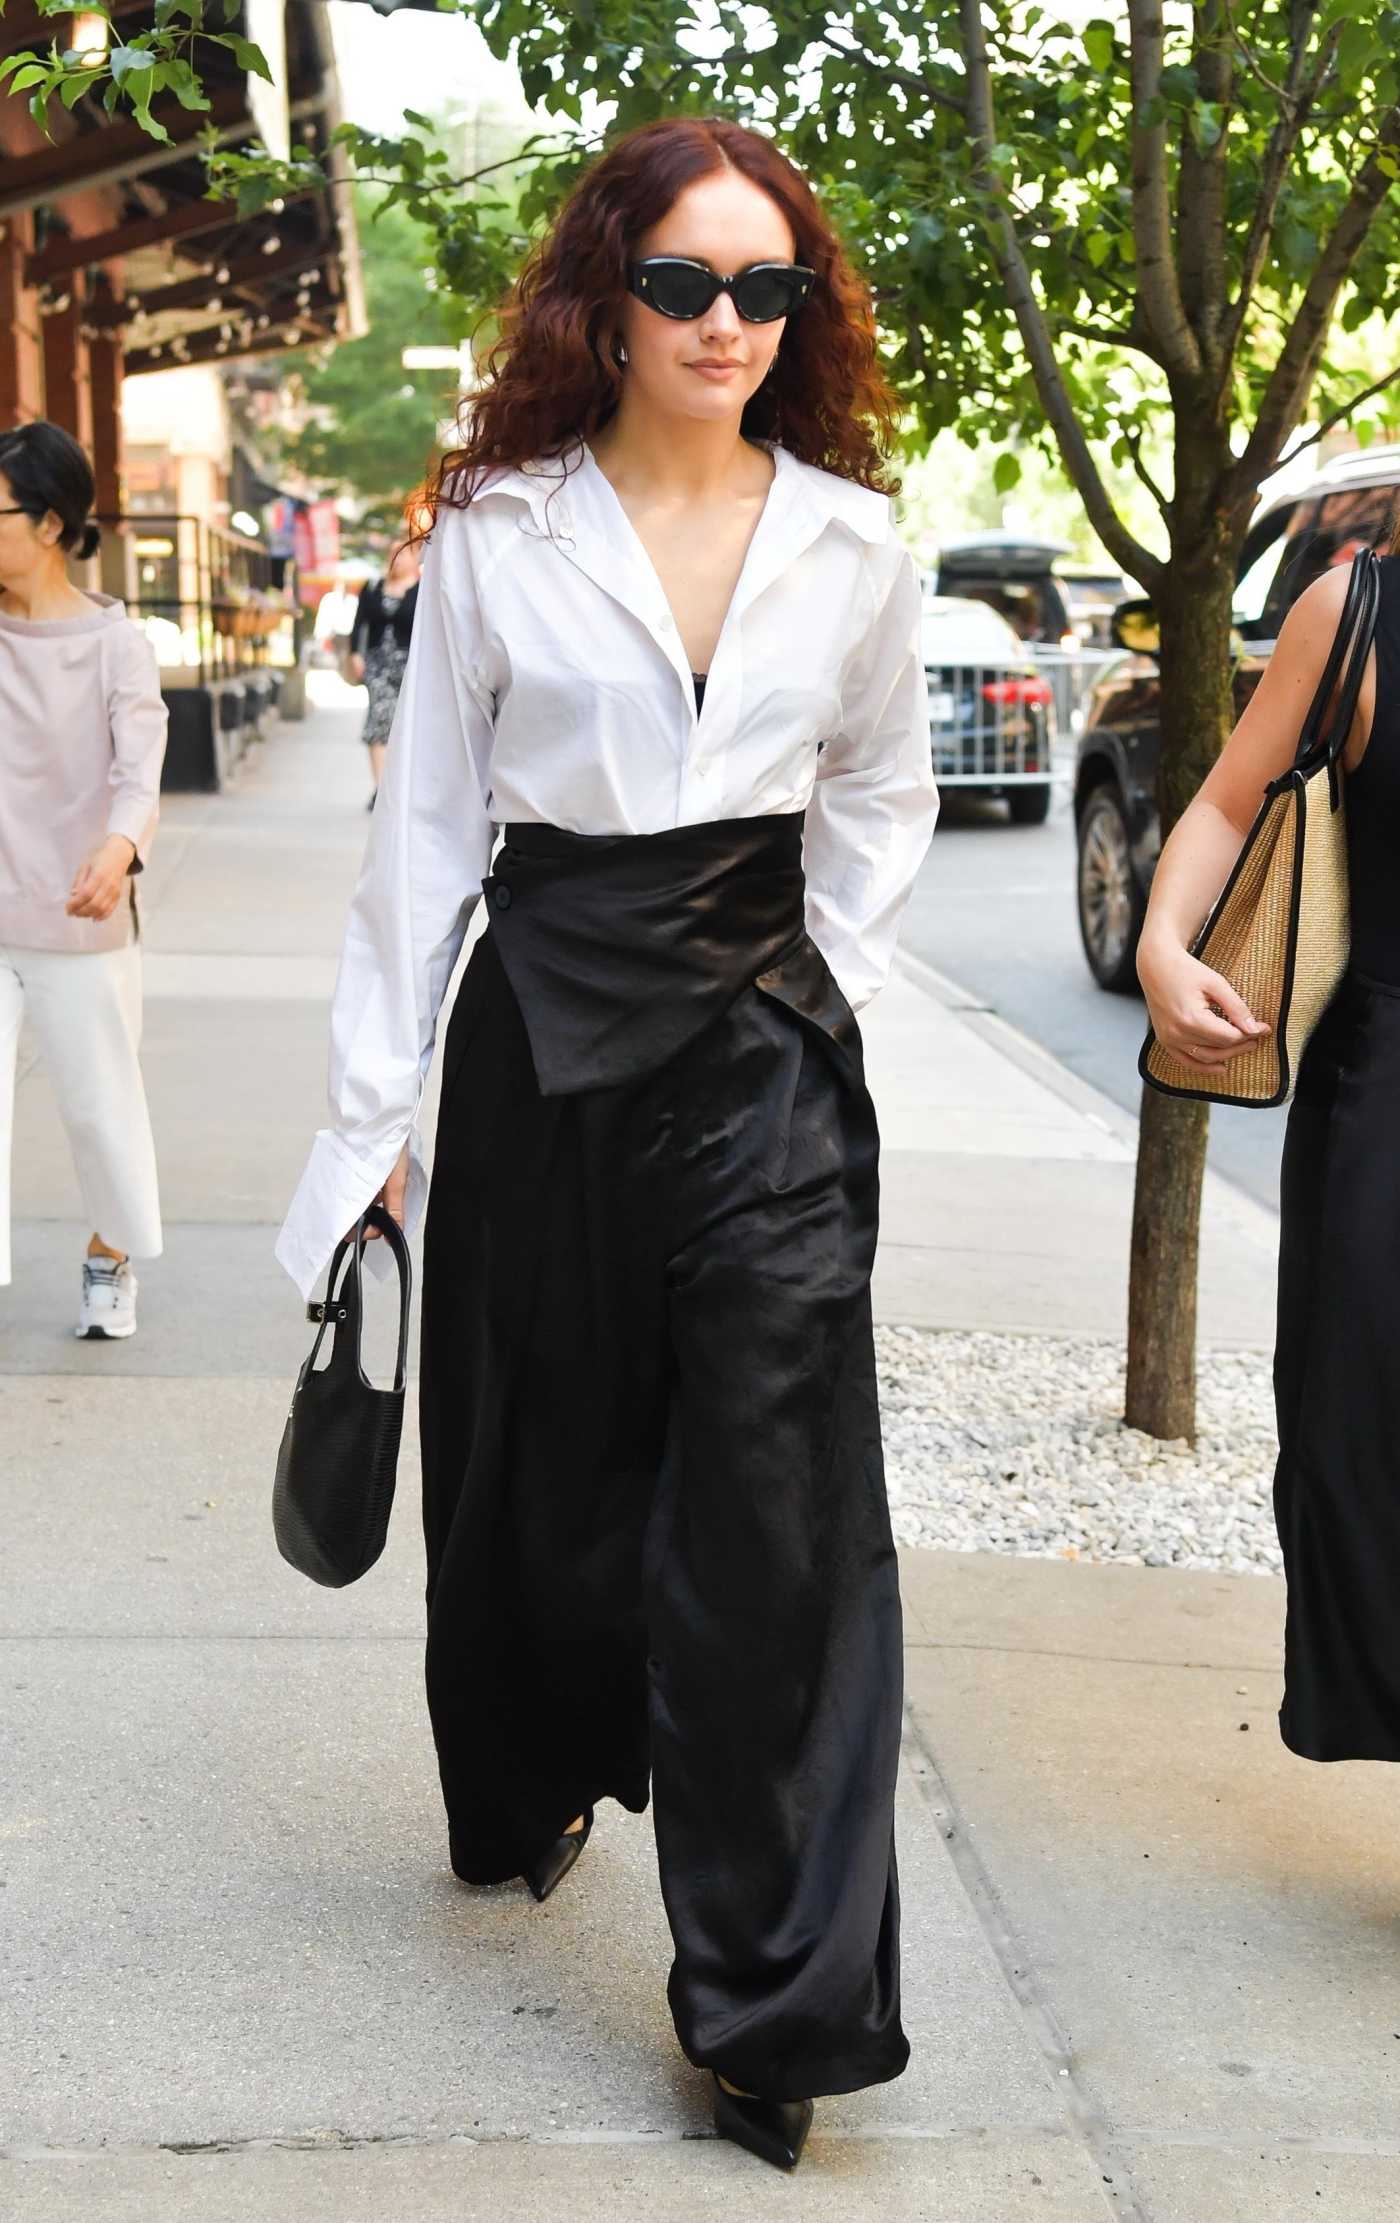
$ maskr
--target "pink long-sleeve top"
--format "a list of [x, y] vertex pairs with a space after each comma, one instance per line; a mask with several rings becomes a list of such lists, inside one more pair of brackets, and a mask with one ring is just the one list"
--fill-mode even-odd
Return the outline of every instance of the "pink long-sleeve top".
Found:
[[132, 906], [122, 899], [106, 921], [68, 916], [65, 907], [76, 873], [88, 854], [108, 835], [121, 834], [136, 846], [138, 866], [143, 864], [155, 829], [167, 722], [155, 656], [143, 633], [126, 615], [123, 603], [107, 595], [91, 593], [91, 612], [60, 620], [27, 620], [0, 611], [0, 945], [80, 953], [118, 949], [132, 937]]

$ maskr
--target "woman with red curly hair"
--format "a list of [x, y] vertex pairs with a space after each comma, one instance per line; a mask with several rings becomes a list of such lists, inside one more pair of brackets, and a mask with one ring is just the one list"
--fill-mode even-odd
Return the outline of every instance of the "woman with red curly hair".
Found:
[[627, 133], [585, 175], [514, 285], [455, 450], [437, 471], [412, 650], [332, 1010], [331, 1106], [277, 1249], [308, 1296], [343, 1234], [374, 1197], [411, 1227], [426, 1187], [413, 1128], [442, 998], [481, 890], [488, 909], [448, 1025], [425, 1243], [420, 1397], [428, 1574], [428, 1693], [456, 1875], [475, 1885], [521, 1876], [542, 1899], [577, 1860], [601, 1798], [654, 1812], [662, 1891], [676, 1949], [668, 1994], [684, 2053], [713, 2072], [717, 2127], [778, 2165], [797, 2162], [815, 2097], [892, 2079], [903, 2070], [893, 1806], [901, 1718], [901, 1610], [882, 1468], [869, 1283], [876, 1237], [878, 1139], [854, 1011], [880, 987], [936, 814], [915, 566], [894, 535], [883, 455], [894, 425], [866, 294], [804, 179], [763, 136], [722, 119], [683, 117]]

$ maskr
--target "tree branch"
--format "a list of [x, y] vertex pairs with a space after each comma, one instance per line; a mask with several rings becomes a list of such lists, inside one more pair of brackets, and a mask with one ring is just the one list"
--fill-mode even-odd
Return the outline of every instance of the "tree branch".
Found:
[[1133, 112], [1131, 132], [1131, 187], [1139, 298], [1146, 327], [1157, 345], [1168, 376], [1195, 377], [1201, 369], [1200, 351], [1183, 303], [1173, 245], [1165, 120], [1149, 124], [1145, 119], [1147, 108], [1159, 98], [1164, 35], [1161, 0], [1129, 0], [1131, 93]]
[[1274, 466], [1274, 459], [1302, 413], [1341, 289], [1392, 182], [1380, 166], [1380, 154], [1400, 148], [1400, 107], [1399, 103], [1382, 118], [1371, 153], [1355, 177], [1348, 198], [1320, 254], [1268, 380], [1247, 445], [1230, 473], [1230, 493], [1251, 492]]
[[1142, 434], [1137, 428], [1125, 427], [1122, 434], [1135, 474], [1155, 501], [1169, 528], [1172, 522], [1173, 511], [1171, 499], [1164, 493], [1143, 461], [1141, 455]]
[[1054, 322], [1056, 332], [1078, 337], [1104, 345], [1118, 347], [1139, 352], [1160, 365], [1160, 360], [1147, 337], [1130, 327], [1109, 327], [1069, 318], [1057, 317]]
[[1192, 59], [1201, 98], [1219, 110], [1219, 133], [1211, 145], [1202, 145], [1189, 117], [1183, 123], [1179, 158], [1178, 221], [1181, 290], [1186, 312], [1206, 363], [1213, 369], [1218, 355], [1220, 325], [1227, 308], [1226, 241], [1227, 130], [1234, 93], [1233, 59], [1228, 38], [1223, 36], [1225, 0], [1196, 0]]
[[922, 101], [944, 109], [966, 122], [965, 103], [936, 85], [917, 72], [905, 69], [885, 56], [876, 55], [860, 43], [836, 46], [832, 40], [832, 26], [828, 24], [822, 30], [821, 43], [830, 47], [837, 54], [864, 62], [883, 76], [887, 82], [899, 85]]
[[1326, 417], [1315, 431], [1299, 442], [1280, 458], [1276, 469], [1282, 469], [1311, 447], [1320, 441], [1339, 424], [1343, 422], [1368, 400], [1400, 379], [1400, 363], [1356, 394]]
[[1272, 129], [1262, 165], [1258, 192], [1242, 258], [1238, 288], [1221, 326], [1217, 392], [1222, 393], [1229, 378], [1249, 305], [1270, 246], [1281, 191], [1298, 141], [1332, 64], [1341, 28], [1336, 24], [1326, 33], [1312, 76], [1304, 83], [1308, 36], [1316, 11], [1315, 0], [1294, 0], [1289, 73], [1283, 108]]
[[1041, 404], [1089, 519], [1109, 553], [1150, 592], [1158, 589], [1167, 569], [1160, 558], [1141, 545], [1119, 517], [1094, 462], [1056, 362], [1046, 320], [1033, 291], [1029, 271], [1001, 182], [991, 169], [987, 158], [996, 138], [990, 67], [980, 0], [959, 0], [966, 85], [966, 109], [973, 162], [973, 182], [982, 202], [993, 254], [1025, 347]]
[[1289, 87], [1281, 86], [1268, 76], [1254, 51], [1247, 42], [1235, 21], [1230, 0], [1222, 0], [1224, 20], [1231, 39], [1250, 73], [1274, 99], [1286, 104], [1292, 101], [1293, 94]]

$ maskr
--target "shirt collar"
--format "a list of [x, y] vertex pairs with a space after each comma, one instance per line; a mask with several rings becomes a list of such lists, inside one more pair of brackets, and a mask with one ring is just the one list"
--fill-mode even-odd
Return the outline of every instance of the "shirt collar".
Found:
[[[892, 529], [888, 496], [802, 461], [778, 443], [770, 443], [777, 475], [770, 497], [778, 506], [798, 508], [816, 528], [829, 522], [841, 523], [870, 545], [887, 542]], [[527, 503], [537, 530], [545, 534], [555, 531], [567, 538], [573, 529], [571, 500], [577, 479], [588, 481], [590, 454], [578, 440], [558, 456], [530, 459], [518, 466], [506, 466], [483, 483], [481, 492], [508, 494]]]

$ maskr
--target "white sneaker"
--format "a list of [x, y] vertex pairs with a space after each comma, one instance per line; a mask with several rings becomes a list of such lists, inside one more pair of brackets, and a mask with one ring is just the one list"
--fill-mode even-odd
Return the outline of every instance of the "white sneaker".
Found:
[[125, 1339], [136, 1333], [135, 1301], [137, 1290], [137, 1280], [129, 1259], [121, 1262], [102, 1256], [84, 1258], [82, 1299], [79, 1323], [74, 1334], [81, 1339]]

